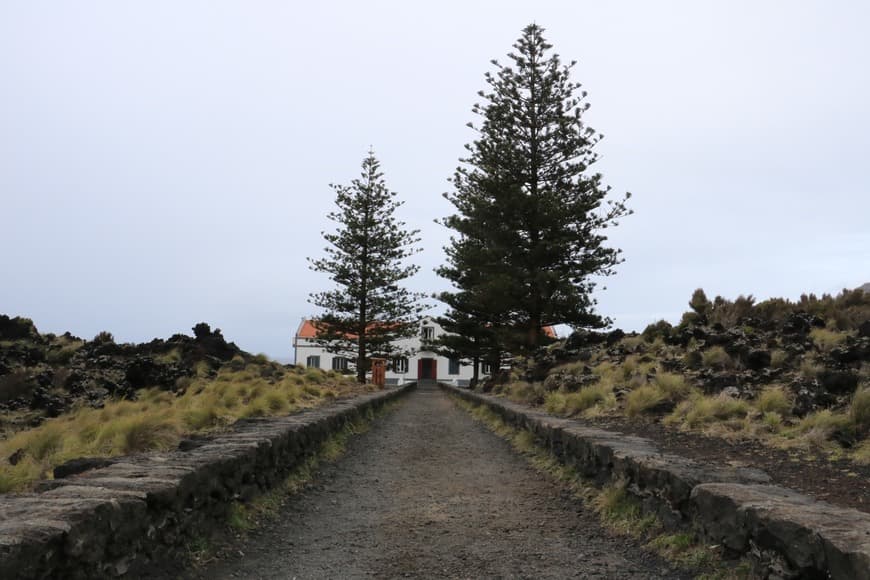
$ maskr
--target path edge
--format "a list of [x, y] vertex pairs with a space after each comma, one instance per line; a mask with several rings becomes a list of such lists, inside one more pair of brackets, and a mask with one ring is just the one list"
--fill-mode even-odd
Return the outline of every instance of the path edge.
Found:
[[411, 391], [413, 383], [336, 402], [289, 416], [241, 420], [230, 432], [203, 439], [190, 449], [115, 458], [114, 464], [63, 479], [44, 482], [38, 492], [0, 495], [0, 578], [40, 579], [45, 578], [108, 578], [130, 576], [158, 561], [185, 557], [191, 542], [226, 522], [227, 510], [234, 501], [251, 499], [279, 485], [290, 471], [316, 452], [329, 437]]
[[709, 543], [723, 545], [731, 555], [767, 560], [781, 559], [799, 578], [831, 578], [835, 580], [870, 580], [870, 514], [853, 509], [834, 506], [789, 489], [770, 484], [770, 477], [762, 470], [706, 464], [674, 454], [663, 453], [652, 440], [588, 426], [579, 421], [556, 417], [495, 396], [472, 391], [441, 383], [443, 390], [466, 401], [486, 406], [512, 427], [527, 430], [533, 434], [537, 443], [548, 450], [562, 463], [572, 467], [599, 486], [620, 481], [626, 483], [626, 489], [640, 500], [645, 512], [655, 514], [668, 529], [693, 528]]

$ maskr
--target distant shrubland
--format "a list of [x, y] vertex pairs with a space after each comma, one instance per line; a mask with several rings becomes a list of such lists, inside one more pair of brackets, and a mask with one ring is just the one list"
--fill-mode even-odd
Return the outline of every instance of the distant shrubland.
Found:
[[549, 412], [566, 416], [650, 418], [680, 430], [694, 430], [728, 438], [755, 438], [783, 447], [848, 455], [859, 461], [870, 461], [870, 292], [846, 290], [835, 296], [804, 295], [797, 301], [774, 299], [757, 302], [750, 295], [731, 300], [717, 297], [710, 301], [700, 288], [691, 297], [688, 310], [676, 326], [662, 320], [650, 325], [640, 334], [578, 332], [548, 347], [549, 370], [544, 381], [529, 380], [534, 374], [522, 359], [515, 359], [512, 371], [484, 384], [483, 388], [529, 404], [545, 406]]

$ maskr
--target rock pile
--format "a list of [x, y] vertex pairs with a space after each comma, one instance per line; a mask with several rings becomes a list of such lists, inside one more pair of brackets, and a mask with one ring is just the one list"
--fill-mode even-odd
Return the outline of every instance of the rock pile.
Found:
[[102, 332], [89, 342], [67, 333], [59, 336], [39, 333], [30, 319], [0, 315], [0, 411], [37, 411], [31, 419], [38, 422], [43, 416], [54, 417], [80, 402], [99, 408], [108, 396], [134, 398], [137, 388], [152, 387], [173, 391], [184, 389], [187, 379], [198, 372], [210, 372], [235, 357], [252, 358], [233, 343], [226, 341], [219, 329], [212, 330], [207, 323], [199, 323], [193, 329], [194, 337], [177, 334], [166, 340], [157, 339], [141, 344], [117, 344], [110, 333]]

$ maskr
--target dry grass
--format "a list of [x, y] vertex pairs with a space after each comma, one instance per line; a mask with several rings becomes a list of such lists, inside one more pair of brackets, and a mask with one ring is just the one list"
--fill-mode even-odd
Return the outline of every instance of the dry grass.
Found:
[[789, 354], [784, 350], [780, 349], [776, 349], [771, 352], [771, 361], [770, 366], [774, 369], [781, 369], [785, 367], [788, 362], [789, 358]]
[[870, 388], [866, 388], [856, 392], [851, 403], [849, 413], [849, 417], [852, 424], [860, 435], [867, 435], [870, 431]]
[[810, 332], [810, 336], [814, 343], [821, 351], [826, 352], [844, 343], [848, 337], [847, 333], [830, 330], [823, 328], [813, 328]]
[[755, 408], [762, 413], [774, 413], [784, 417], [790, 414], [792, 407], [792, 402], [790, 397], [786, 391], [782, 386], [772, 386], [764, 390], [758, 397], [755, 402]]
[[[744, 419], [750, 410], [749, 404], [745, 401], [723, 395], [713, 396], [707, 396], [696, 393], [685, 401], [681, 402], [673, 412], [665, 419], [665, 424], [676, 425], [686, 429], [696, 429], [716, 423], [721, 423], [736, 419]], [[734, 426], [741, 429], [742, 425]]]
[[626, 398], [625, 412], [629, 417], [633, 417], [650, 410], [654, 408], [665, 400], [665, 395], [657, 386], [649, 385], [644, 385], [630, 392]]
[[[282, 374], [275, 368], [266, 369], [267, 373], [277, 372], [276, 378], [270, 381], [262, 377], [265, 364], [251, 364], [240, 370], [223, 369], [213, 378], [194, 378], [184, 393], [179, 395], [155, 389], [146, 389], [139, 392], [138, 401], [120, 400], [107, 402], [102, 409], [81, 407], [32, 429], [19, 432], [0, 443], [0, 493], [23, 490], [36, 480], [48, 476], [54, 467], [71, 459], [82, 457], [107, 457], [145, 451], [171, 449], [184, 435], [225, 429], [240, 418], [282, 414], [319, 405], [334, 396], [360, 388], [353, 383], [337, 375], [311, 370], [293, 369]], [[12, 466], [8, 458], [21, 449], [24, 459]]]
[[611, 386], [607, 384], [597, 384], [582, 388], [579, 392], [569, 393], [553, 392], [546, 395], [545, 406], [548, 412], [559, 415], [572, 416], [582, 413], [597, 407], [604, 409], [613, 409], [616, 405], [616, 400]]
[[721, 370], [726, 370], [734, 367], [734, 362], [732, 358], [722, 346], [713, 346], [702, 353], [702, 364], [706, 367]]

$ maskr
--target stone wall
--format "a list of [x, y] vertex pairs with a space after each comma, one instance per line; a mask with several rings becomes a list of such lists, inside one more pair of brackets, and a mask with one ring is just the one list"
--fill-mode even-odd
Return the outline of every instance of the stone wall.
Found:
[[110, 465], [65, 478], [45, 482], [36, 493], [0, 495], [0, 578], [100, 578], [138, 575], [159, 560], [182, 556], [193, 539], [201, 537], [224, 520], [232, 501], [249, 499], [280, 483], [293, 467], [315, 452], [323, 441], [352, 421], [409, 391], [411, 385], [359, 396], [290, 416], [239, 421], [231, 432], [186, 443], [174, 452], [145, 454], [120, 458]]
[[641, 500], [645, 510], [654, 513], [670, 528], [693, 526], [708, 542], [724, 546], [732, 555], [750, 554], [761, 564], [770, 566], [780, 578], [828, 578], [848, 580], [870, 580], [870, 514], [852, 509], [841, 508], [771, 484], [767, 474], [759, 470], [710, 465], [660, 451], [651, 440], [585, 426], [579, 421], [554, 417], [498, 397], [442, 385], [445, 390], [467, 401], [487, 406], [511, 426], [531, 431], [539, 444], [549, 449], [564, 463], [573, 466], [579, 473], [601, 485], [615, 481], [625, 481], [629, 491]]

